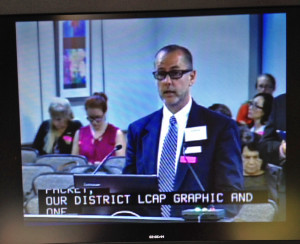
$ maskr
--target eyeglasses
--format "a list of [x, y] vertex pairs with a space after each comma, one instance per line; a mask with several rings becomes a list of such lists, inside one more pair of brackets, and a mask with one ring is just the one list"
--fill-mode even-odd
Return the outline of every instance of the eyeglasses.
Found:
[[273, 86], [265, 85], [258, 85], [258, 88], [263, 89], [274, 89], [274, 87]]
[[65, 119], [66, 118], [60, 117], [52, 117], [52, 119], [51, 117], [52, 121], [61, 121]]
[[249, 106], [252, 106], [256, 109], [262, 109], [264, 108], [258, 105], [252, 101], [250, 101], [248, 102]]
[[186, 70], [172, 70], [168, 72], [164, 71], [156, 71], [152, 72], [155, 79], [159, 80], [160, 81], [165, 79], [168, 74], [171, 79], [179, 79], [185, 74], [192, 71], [193, 70], [190, 69]]
[[101, 121], [105, 118], [103, 117], [96, 117], [88, 116], [87, 119], [91, 124], [94, 120], [96, 123], [102, 122]]

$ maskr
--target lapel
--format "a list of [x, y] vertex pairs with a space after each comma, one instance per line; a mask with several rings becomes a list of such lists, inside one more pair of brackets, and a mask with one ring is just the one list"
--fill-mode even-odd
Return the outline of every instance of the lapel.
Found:
[[[194, 100], [193, 99], [191, 110], [189, 114], [186, 128], [204, 125], [206, 125], [205, 120], [205, 118], [202, 107], [196, 104]], [[175, 179], [174, 191], [178, 191], [188, 170], [188, 168], [186, 164], [184, 164], [180, 163], [180, 158], [179, 159], [176, 176]], [[180, 156], [182, 155], [183, 146], [182, 147]], [[183, 144], [184, 146], [184, 139], [183, 137], [183, 141], [182, 146]]]
[[146, 174], [157, 174], [157, 159], [159, 140], [161, 127], [162, 117], [162, 108], [155, 113], [153, 115], [150, 119], [148, 123], [146, 125], [143, 132], [142, 139], [143, 151], [142, 156], [142, 161], [144, 164], [144, 169]]

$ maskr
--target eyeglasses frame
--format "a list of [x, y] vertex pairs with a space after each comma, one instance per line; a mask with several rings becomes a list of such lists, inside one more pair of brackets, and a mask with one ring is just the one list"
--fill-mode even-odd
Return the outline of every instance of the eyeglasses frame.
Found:
[[[168, 75], [172, 80], [176, 80], [182, 78], [183, 75], [189, 72], [193, 71], [193, 69], [189, 69], [185, 70], [172, 70], [168, 72], [164, 71], [153, 71], [152, 73], [155, 79], [159, 81], [160, 81], [164, 80]], [[181, 76], [179, 77], [173, 78], [171, 77], [171, 73], [175, 71], [175, 72], [177, 71], [181, 72]], [[164, 77], [161, 79], [159, 79], [157, 78], [158, 72], [164, 73]]]

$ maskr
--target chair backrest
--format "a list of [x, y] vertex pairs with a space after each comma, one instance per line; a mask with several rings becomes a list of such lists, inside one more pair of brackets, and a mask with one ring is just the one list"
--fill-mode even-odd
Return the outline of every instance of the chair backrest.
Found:
[[32, 197], [33, 193], [32, 186], [32, 182], [35, 177], [41, 174], [46, 173], [54, 172], [55, 170], [52, 166], [44, 164], [28, 163], [24, 163], [22, 166], [22, 172], [23, 188], [23, 192], [24, 200], [26, 200]]
[[112, 174], [122, 174], [122, 171], [125, 165], [126, 158], [123, 156], [116, 156], [114, 157], [110, 157], [103, 165], [103, 167], [107, 173]]
[[35, 149], [30, 147], [22, 147], [21, 149], [21, 153], [22, 163], [34, 163], [36, 160], [38, 156], [39, 155], [38, 150]]
[[237, 222], [271, 222], [275, 219], [278, 212], [278, 208], [276, 203], [272, 200], [268, 200], [268, 203], [245, 204], [242, 207], [240, 211], [237, 216], [234, 217], [234, 221]]
[[34, 190], [35, 194], [37, 194], [38, 190], [51, 189], [66, 189], [74, 187], [74, 183], [73, 174], [71, 173], [56, 172], [52, 173], [47, 173], [41, 174], [37, 176], [33, 179], [32, 186]]
[[71, 168], [69, 172], [75, 174], [91, 173], [95, 170], [96, 166], [94, 165], [78, 165], [80, 166], [75, 166]]
[[279, 193], [279, 187], [284, 183], [282, 182], [283, 176], [283, 171], [282, 167], [277, 165], [271, 164], [267, 164], [266, 169], [267, 182], [272, 199], [278, 202], [279, 198], [278, 191]]
[[36, 195], [31, 198], [27, 200], [24, 206], [24, 213], [27, 214], [39, 214], [39, 210], [38, 195], [37, 197]]
[[56, 172], [67, 172], [72, 168], [75, 166], [83, 165], [87, 165], [88, 163], [86, 157], [80, 155], [62, 154], [46, 154], [48, 155], [43, 155], [38, 157], [36, 161], [36, 163], [41, 163], [50, 165], [55, 168]]

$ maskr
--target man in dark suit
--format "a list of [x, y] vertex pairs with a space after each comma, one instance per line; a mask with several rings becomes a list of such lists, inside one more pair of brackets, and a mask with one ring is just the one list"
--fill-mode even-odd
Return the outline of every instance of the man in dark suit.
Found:
[[[211, 111], [197, 104], [191, 97], [191, 89], [196, 79], [196, 72], [193, 68], [192, 55], [186, 48], [175, 45], [169, 45], [159, 50], [155, 57], [155, 70], [153, 74], [156, 79], [160, 96], [164, 104], [163, 108], [131, 124], [128, 129], [128, 143], [126, 157], [126, 163], [123, 173], [136, 174], [158, 174], [160, 191], [190, 192], [195, 191], [234, 191], [243, 189], [243, 174], [240, 143], [238, 131], [235, 121], [217, 113]], [[175, 154], [172, 166], [164, 167], [164, 158], [172, 158], [170, 151], [165, 157], [165, 144], [170, 141], [172, 137], [176, 138]], [[172, 206], [171, 216], [181, 216], [181, 210], [192, 207], [187, 205]], [[237, 212], [236, 206], [226, 206], [227, 216], [234, 216]], [[176, 136], [169, 136], [172, 125], [171, 120], [175, 117]], [[160, 182], [163, 178], [173, 178], [171, 185], [167, 190], [163, 186], [170, 184]], [[171, 167], [172, 173], [166, 172]]]

